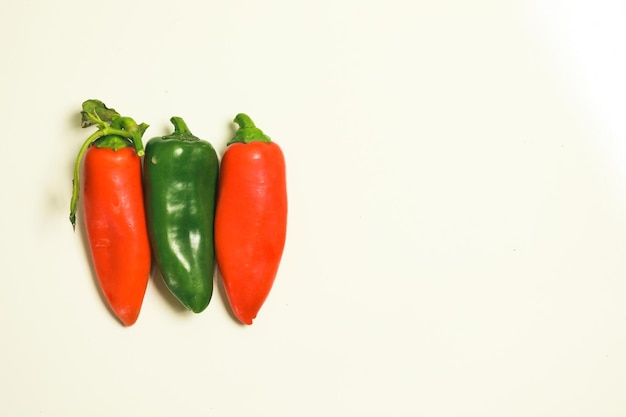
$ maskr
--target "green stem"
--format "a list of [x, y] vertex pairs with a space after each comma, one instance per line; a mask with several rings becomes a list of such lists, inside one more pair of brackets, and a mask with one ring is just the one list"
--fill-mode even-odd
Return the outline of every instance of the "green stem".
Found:
[[189, 135], [193, 136], [193, 135], [183, 119], [181, 117], [175, 116], [170, 119], [170, 120], [173, 125], [175, 130], [172, 135]]
[[195, 141], [199, 141], [200, 139], [193, 135], [183, 119], [177, 116], [175, 116], [170, 118], [171, 123], [174, 125], [174, 132], [168, 135], [162, 137], [162, 139], [167, 140], [173, 139], [174, 140], [194, 142]]
[[70, 206], [70, 214], [69, 218], [72, 225], [75, 230], [76, 216], [76, 209], [79, 197], [80, 189], [80, 164], [86, 152], [93, 142], [98, 139], [101, 135], [102, 130], [98, 130], [88, 137], [88, 138], [83, 144], [78, 153], [74, 168], [73, 179], [73, 183], [72, 196]]
[[117, 133], [113, 133], [131, 140], [135, 148], [137, 155], [141, 157], [145, 153], [143, 148], [142, 137], [145, 131], [148, 127], [148, 125], [144, 123], [137, 125], [135, 121], [129, 117], [120, 117], [113, 120], [110, 126], [113, 129], [120, 129]]
[[90, 118], [99, 126], [99, 129], [88, 137], [79, 150], [75, 164], [73, 176], [73, 185], [69, 219], [75, 230], [77, 204], [79, 199], [80, 191], [80, 170], [82, 159], [89, 148], [97, 140], [103, 137], [113, 135], [129, 139], [134, 145], [137, 155], [141, 157], [144, 153], [142, 138], [143, 134], [148, 127], [148, 125], [144, 123], [137, 125], [133, 119], [128, 117], [117, 117], [108, 126], [95, 112], [89, 114]]
[[240, 113], [235, 117], [234, 122], [238, 124], [240, 128], [244, 129], [249, 128], [256, 128], [255, 124], [249, 116], [243, 113]]
[[264, 134], [261, 129], [257, 128], [251, 118], [247, 114], [240, 113], [235, 117], [234, 122], [238, 124], [239, 128], [236, 133], [234, 138], [227, 143], [228, 146], [234, 143], [248, 143], [257, 141], [269, 143], [271, 142], [270, 137]]

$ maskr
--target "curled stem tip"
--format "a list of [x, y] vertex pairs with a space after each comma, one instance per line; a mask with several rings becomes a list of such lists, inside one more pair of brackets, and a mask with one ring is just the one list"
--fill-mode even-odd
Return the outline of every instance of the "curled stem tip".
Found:
[[240, 143], [248, 143], [257, 141], [269, 143], [271, 141], [270, 137], [264, 134], [262, 130], [257, 127], [249, 116], [243, 113], [238, 113], [234, 120], [234, 122], [239, 125], [239, 127], [233, 139], [227, 143], [228, 145], [239, 142]]
[[242, 113], [240, 113], [235, 117], [234, 122], [239, 125], [240, 128], [254, 128], [256, 127], [254, 123], [250, 117], [246, 114]]
[[170, 118], [170, 122], [174, 125], [174, 134], [177, 134], [192, 135], [192, 134], [186, 123], [182, 118], [177, 116], [174, 116]]

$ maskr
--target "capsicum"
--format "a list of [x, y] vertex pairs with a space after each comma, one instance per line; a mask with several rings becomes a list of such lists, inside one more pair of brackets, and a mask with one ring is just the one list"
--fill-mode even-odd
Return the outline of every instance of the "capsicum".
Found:
[[[148, 126], [144, 124], [137, 125], [132, 118], [122, 117], [113, 109], [109, 109], [100, 100], [88, 100], [83, 103], [83, 127], [98, 125], [98, 130], [88, 137], [79, 151], [74, 168], [73, 193], [70, 208], [70, 221], [75, 227], [77, 206], [82, 187], [83, 216], [93, 263], [100, 287], [112, 311], [124, 325], [129, 326], [135, 323], [140, 312], [148, 281], [151, 267], [151, 252], [145, 218], [140, 158], [143, 153], [142, 136]], [[83, 170], [82, 184], [80, 180], [81, 161]]]
[[247, 115], [242, 113], [237, 115], [234, 120], [239, 126], [235, 136], [227, 145], [221, 163], [215, 226], [215, 238], [217, 262], [229, 303], [235, 316], [240, 322], [249, 325], [256, 316], [272, 288], [280, 263], [285, 243], [287, 223], [287, 195], [285, 161], [281, 148], [258, 128]]
[[216, 192], [219, 168], [219, 161], [215, 150], [210, 143], [193, 135], [182, 118], [173, 116], [171, 120], [175, 130], [170, 135], [152, 138], [147, 142], [144, 160], [144, 178], [146, 202], [146, 212], [150, 239], [156, 263], [169, 290], [188, 309], [198, 314], [207, 308], [212, 296], [215, 265], [214, 238], [214, 221]]

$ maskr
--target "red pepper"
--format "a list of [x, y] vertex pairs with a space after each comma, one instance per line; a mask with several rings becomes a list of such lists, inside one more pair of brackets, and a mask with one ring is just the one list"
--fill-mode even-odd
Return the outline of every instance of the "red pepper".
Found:
[[[143, 124], [139, 126], [131, 119], [114, 115], [110, 127], [102, 118], [98, 108], [90, 108], [89, 112], [83, 112], [83, 117], [88, 119], [86, 125], [97, 123], [100, 129], [88, 138], [78, 155], [74, 175], [74, 189], [71, 207], [70, 219], [75, 225], [75, 215], [79, 192], [79, 174], [81, 160], [84, 154], [82, 191], [83, 195], [84, 217], [91, 255], [101, 289], [112, 311], [124, 325], [129, 326], [135, 323], [139, 315], [147, 285], [151, 266], [151, 253], [145, 219], [140, 156], [143, 152], [141, 137], [148, 125]], [[101, 102], [96, 102], [107, 110]]]
[[228, 300], [235, 316], [244, 324], [250, 325], [265, 301], [273, 285], [280, 263], [286, 239], [287, 213], [287, 199], [285, 161], [281, 148], [254, 125], [246, 114], [238, 114], [235, 121], [240, 127], [235, 137], [229, 142], [221, 162], [215, 223], [215, 246], [217, 263], [223, 280]]

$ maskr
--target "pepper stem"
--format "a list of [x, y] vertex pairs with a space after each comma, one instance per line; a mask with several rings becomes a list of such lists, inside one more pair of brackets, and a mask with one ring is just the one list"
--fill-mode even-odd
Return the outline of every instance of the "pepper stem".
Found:
[[250, 117], [247, 114], [241, 113], [235, 117], [234, 122], [238, 124], [241, 128], [256, 128], [255, 124], [254, 123]]
[[175, 116], [170, 118], [170, 122], [174, 125], [174, 129], [173, 135], [193, 135], [185, 122], [181, 117]]
[[169, 119], [174, 126], [174, 132], [168, 135], [162, 137], [162, 139], [167, 140], [172, 139], [180, 141], [188, 141], [190, 142], [199, 141], [200, 139], [193, 135], [183, 119], [177, 116], [174, 116]]
[[261, 129], [257, 128], [251, 118], [242, 112], [235, 117], [234, 122], [239, 125], [239, 127], [233, 139], [231, 139], [226, 145], [230, 145], [234, 143], [248, 143], [257, 141], [269, 143], [271, 142], [270, 137], [264, 134]]
[[119, 135], [130, 140], [134, 145], [137, 155], [141, 157], [145, 154], [143, 144], [141, 139], [145, 131], [149, 126], [142, 122], [139, 126], [131, 117], [118, 117], [112, 121], [110, 127], [113, 129], [119, 129], [124, 133]]
[[[97, 140], [105, 136], [115, 135], [129, 140], [133, 145], [138, 156], [142, 156], [144, 153], [142, 137], [148, 125], [144, 123], [137, 125], [135, 121], [129, 117], [121, 117], [114, 110], [106, 108], [104, 104], [97, 100], [89, 100], [83, 103], [83, 128], [95, 123], [99, 129], [88, 137], [79, 150], [74, 167], [72, 196], [70, 204], [70, 212], [69, 219], [74, 229], [76, 221], [76, 210], [80, 192], [80, 166], [86, 152]], [[106, 118], [101, 118], [98, 112], [103, 110], [115, 112], [113, 114], [108, 113]], [[91, 121], [91, 124], [85, 123], [85, 119]], [[110, 120], [110, 124], [106, 123]]]

